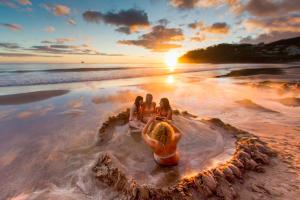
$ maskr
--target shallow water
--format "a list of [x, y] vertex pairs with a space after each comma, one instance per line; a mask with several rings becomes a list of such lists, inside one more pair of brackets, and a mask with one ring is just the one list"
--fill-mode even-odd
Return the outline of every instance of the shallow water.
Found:
[[[210, 78], [218, 75], [226, 73], [230, 70], [224, 70], [224, 65], [220, 65], [221, 70], [201, 71], [161, 76], [76, 83], [29, 86], [0, 87], [0, 94], [21, 93], [42, 90], [62, 89], [71, 91], [64, 95], [29, 103], [16, 105], [0, 105], [0, 189], [1, 199], [9, 199], [17, 196], [21, 199], [91, 199], [100, 198], [113, 199], [119, 195], [105, 186], [100, 184], [92, 177], [90, 169], [96, 160], [99, 150], [95, 146], [99, 126], [108, 116], [119, 112], [130, 106], [135, 96], [151, 92], [156, 102], [162, 97], [169, 97], [172, 107], [188, 111], [201, 117], [217, 117], [228, 123], [255, 133], [263, 130], [263, 124], [276, 127], [288, 127], [299, 131], [300, 114], [300, 106], [286, 106], [275, 100], [290, 97], [299, 97], [299, 91], [281, 89], [277, 87], [263, 88], [241, 83], [269, 80], [274, 81], [286, 81], [299, 80], [299, 70], [295, 69], [290, 70], [284, 75], [258, 75], [253, 77], [233, 78]], [[197, 137], [204, 148], [213, 148], [217, 155], [208, 162], [201, 156], [191, 155], [193, 159], [198, 159], [195, 165], [190, 163], [191, 175], [194, 168], [211, 166], [223, 161], [231, 150], [216, 151], [216, 145], [206, 147], [204, 141], [211, 139], [215, 141], [216, 137], [211, 138], [201, 133]], [[265, 112], [261, 109], [250, 108], [236, 102], [244, 99], [249, 99], [256, 104], [278, 112]], [[283, 130], [276, 128], [274, 132]], [[190, 158], [186, 154], [183, 158]], [[192, 138], [185, 137], [187, 141]], [[250, 65], [257, 67], [261, 65]], [[187, 145], [185, 151], [189, 150]], [[260, 124], [256, 128], [255, 124]]]

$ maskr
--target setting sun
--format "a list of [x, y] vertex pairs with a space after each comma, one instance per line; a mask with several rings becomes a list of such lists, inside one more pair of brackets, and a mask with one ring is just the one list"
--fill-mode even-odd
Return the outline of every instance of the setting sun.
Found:
[[167, 83], [169, 84], [173, 84], [174, 83], [174, 79], [173, 75], [169, 75], [166, 80]]
[[178, 53], [174, 52], [170, 52], [166, 54], [165, 57], [165, 63], [170, 70], [173, 71], [174, 71], [174, 68], [177, 64], [178, 57]]

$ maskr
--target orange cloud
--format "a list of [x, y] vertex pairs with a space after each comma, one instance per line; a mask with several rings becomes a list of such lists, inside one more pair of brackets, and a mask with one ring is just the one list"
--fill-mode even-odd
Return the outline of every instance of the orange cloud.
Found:
[[31, 1], [27, 0], [18, 0], [18, 3], [24, 5], [32, 5]]
[[190, 40], [192, 41], [201, 42], [209, 40], [218, 40], [223, 38], [217, 38], [207, 37], [207, 33], [208, 34], [227, 35], [230, 31], [230, 27], [227, 23], [223, 22], [218, 22], [208, 26], [205, 25], [204, 22], [200, 21], [198, 22], [196, 22], [188, 24], [188, 27], [193, 29], [198, 30], [198, 31], [195, 36], [191, 37]]
[[277, 16], [281, 14], [286, 14], [295, 12], [295, 13], [300, 11], [300, 1], [298, 0], [283, 0], [279, 1], [269, 0], [249, 0], [248, 3], [243, 6], [243, 10], [250, 13], [251, 14], [257, 16]]
[[254, 31], [260, 31], [260, 34], [255, 37], [251, 36], [246, 37], [242, 38], [240, 42], [245, 43], [259, 43], [263, 42], [267, 43], [282, 39], [300, 36], [300, 16], [296, 15], [292, 15], [294, 16], [290, 16], [271, 18], [257, 18], [245, 20], [242, 24], [243, 24], [247, 31], [251, 32]]
[[53, 11], [56, 16], [60, 16], [69, 15], [71, 9], [68, 7], [64, 5], [56, 5], [53, 7]]
[[203, 35], [198, 35], [200, 36], [195, 36], [190, 39], [191, 41], [202, 42], [206, 40], [207, 38]]
[[181, 47], [181, 44], [176, 43], [184, 40], [184, 36], [181, 29], [179, 28], [166, 28], [165, 26], [161, 25], [157, 25], [152, 28], [151, 32], [142, 35], [139, 39], [133, 40], [124, 40], [118, 41], [119, 44], [132, 45], [141, 46], [156, 52], [164, 52], [169, 50], [170, 49]]
[[215, 23], [210, 26], [203, 28], [203, 31], [208, 33], [217, 34], [228, 34], [230, 30], [230, 26], [227, 23], [223, 22], [217, 22], [219, 23]]
[[266, 33], [275, 31], [282, 32], [299, 32], [300, 34], [300, 16], [286, 16], [288, 17], [270, 18], [267, 19], [263, 18], [249, 19], [244, 21], [243, 24], [248, 31], [250, 31], [260, 29], [264, 32], [266, 32]]
[[241, 2], [238, 0], [170, 0], [170, 4], [175, 7], [182, 9], [190, 9], [198, 7], [214, 7], [223, 5], [234, 6], [238, 5]]
[[49, 11], [50, 11], [56, 16], [65, 16], [70, 14], [71, 10], [72, 9], [68, 7], [68, 6], [60, 4], [55, 5], [49, 4], [42, 4], [42, 7]]

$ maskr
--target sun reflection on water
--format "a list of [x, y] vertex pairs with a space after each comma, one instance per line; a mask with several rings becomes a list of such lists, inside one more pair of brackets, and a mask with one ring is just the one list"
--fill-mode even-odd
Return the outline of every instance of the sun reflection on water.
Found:
[[169, 75], [166, 80], [167, 83], [169, 84], [173, 84], [175, 80], [174, 81], [174, 76], [173, 75]]

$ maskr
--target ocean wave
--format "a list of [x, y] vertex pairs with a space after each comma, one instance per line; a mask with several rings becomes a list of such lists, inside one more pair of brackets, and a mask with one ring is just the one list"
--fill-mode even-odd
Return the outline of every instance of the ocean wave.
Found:
[[131, 67], [129, 68], [111, 68], [113, 69], [105, 68], [83, 68], [61, 69], [35, 70], [25, 73], [21, 73], [19, 69], [19, 73], [7, 74], [0, 74], [0, 87], [19, 86], [39, 85], [54, 84], [70, 83], [81, 82], [100, 81], [122, 79], [126, 79], [143, 77], [158, 76], [185, 73], [200, 72], [218, 70], [224, 70], [229, 68], [219, 68], [215, 69], [209, 68], [179, 68], [172, 72], [168, 68], [154, 67], [147, 67], [143, 68], [137, 67]]
[[[93, 68], [66, 68], [48, 69], [36, 69], [18, 70], [4, 70], [0, 71], [0, 73], [32, 73], [47, 72], [51, 73], [52, 72], [58, 72], [62, 73], [67, 72], [88, 72], [107, 71], [121, 70], [140, 69], [153, 69], [154, 67], [110, 67], [105, 68], [101, 67], [102, 68], [97, 68], [91, 67]], [[156, 67], [154, 68], [164, 68], [162, 67]]]

